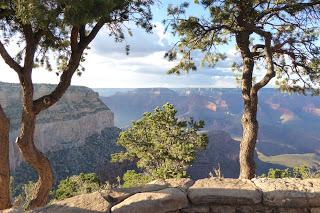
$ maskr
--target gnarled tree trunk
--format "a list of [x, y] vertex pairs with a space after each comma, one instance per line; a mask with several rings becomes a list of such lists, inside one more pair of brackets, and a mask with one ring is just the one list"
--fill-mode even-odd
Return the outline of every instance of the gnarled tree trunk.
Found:
[[9, 155], [9, 134], [10, 124], [9, 120], [6, 116], [0, 104], [0, 210], [6, 209], [11, 207], [10, 192], [10, 174]]
[[[250, 179], [254, 177], [256, 168], [255, 163], [254, 156], [256, 143], [258, 135], [258, 122], [256, 118], [257, 112], [255, 107], [257, 103], [253, 100], [257, 100], [257, 95], [255, 94], [251, 94], [251, 101], [249, 102], [254, 102], [256, 103], [251, 103], [251, 106], [250, 106], [245, 103], [243, 116], [241, 121], [243, 130], [243, 135], [240, 146], [240, 152], [239, 156], [240, 166], [240, 177], [238, 178], [246, 179]], [[245, 99], [244, 102], [248, 102]]]
[[[255, 165], [254, 156], [256, 143], [258, 135], [258, 130], [259, 128], [257, 119], [258, 97], [258, 91], [270, 82], [270, 81], [275, 75], [272, 52], [271, 47], [271, 41], [272, 35], [268, 32], [262, 31], [255, 27], [254, 26], [252, 31], [244, 31], [237, 33], [236, 38], [237, 44], [240, 50], [243, 62], [242, 87], [242, 94], [244, 105], [244, 111], [242, 119], [243, 135], [242, 140], [240, 146], [240, 153], [239, 157], [240, 163], [240, 174], [239, 178], [248, 179], [252, 179], [255, 175]], [[253, 31], [263, 36], [265, 40], [265, 45], [259, 45], [259, 47], [264, 49], [264, 51], [266, 62], [266, 73], [262, 79], [258, 82], [254, 84], [253, 81], [253, 77], [254, 61], [253, 52], [250, 51], [250, 35]], [[239, 23], [240, 27], [243, 23], [240, 18]], [[244, 26], [248, 26], [245, 23]]]
[[[34, 57], [40, 41], [43, 35], [43, 31], [41, 30], [34, 32], [30, 24], [26, 24], [22, 27], [26, 43], [24, 62], [24, 67], [20, 66], [8, 53], [0, 41], [0, 54], [8, 65], [17, 72], [22, 90], [22, 116], [20, 134], [16, 141], [24, 159], [35, 169], [38, 174], [37, 191], [36, 196], [30, 203], [28, 208], [31, 209], [43, 206], [47, 203], [49, 193], [53, 184], [53, 172], [49, 160], [37, 148], [34, 143], [34, 135], [36, 119], [37, 115], [42, 111], [50, 107], [58, 101], [70, 86], [72, 77], [79, 65], [83, 52], [89, 44], [95, 37], [105, 23], [105, 19], [103, 18], [95, 25], [88, 36], [82, 31], [80, 38], [78, 38], [80, 29], [79, 26], [73, 26], [71, 30], [70, 42], [71, 50], [70, 58], [67, 66], [60, 76], [60, 82], [52, 92], [33, 101], [34, 89], [32, 79], [32, 72], [34, 65]], [[86, 30], [84, 25], [82, 29], [82, 30]]]
[[257, 107], [258, 101], [257, 92], [254, 91], [253, 86], [253, 77], [254, 59], [249, 47], [250, 43], [250, 32], [245, 31], [243, 32], [239, 32], [236, 37], [237, 44], [240, 50], [243, 61], [242, 88], [242, 94], [244, 105], [244, 110], [242, 120], [243, 135], [240, 146], [240, 153], [239, 157], [240, 165], [240, 174], [239, 178], [250, 179], [254, 177], [255, 173], [255, 165], [254, 156], [255, 148], [258, 132], [258, 123], [256, 118], [257, 112]]
[[39, 178], [38, 177], [37, 188], [38, 188], [36, 196], [30, 203], [28, 208], [31, 209], [43, 206], [47, 203], [48, 195], [50, 191], [53, 184], [53, 174], [51, 166], [49, 160], [38, 150], [33, 141], [34, 139], [34, 134], [36, 118], [35, 114], [32, 112], [28, 112], [24, 111], [22, 117], [21, 129], [19, 137], [17, 139], [17, 143], [20, 150], [25, 160], [37, 171]]
[[[240, 146], [240, 153], [239, 157], [240, 165], [240, 174], [239, 178], [250, 179], [255, 176], [255, 165], [254, 156], [256, 143], [258, 135], [258, 130], [259, 128], [257, 119], [258, 97], [258, 91], [269, 83], [271, 79], [275, 76], [272, 51], [271, 45], [272, 37], [271, 33], [263, 30], [255, 25], [255, 18], [252, 19], [252, 9], [253, 5], [251, 1], [238, 1], [239, 16], [237, 17], [237, 21], [240, 30], [236, 34], [236, 42], [239, 49], [240, 50], [243, 63], [242, 80], [242, 94], [244, 106], [244, 110], [242, 119], [243, 135]], [[255, 59], [254, 56], [263, 56], [266, 63], [266, 73], [260, 81], [256, 83], [253, 82], [253, 75]], [[258, 44], [253, 46], [251, 52], [250, 47], [250, 36], [253, 32], [264, 38], [266, 44]], [[264, 53], [258, 51], [258, 49], [263, 49]]]
[[30, 59], [25, 61], [25, 68], [19, 74], [19, 79], [21, 84], [22, 92], [22, 112], [20, 133], [16, 141], [19, 148], [25, 161], [31, 165], [36, 171], [38, 175], [37, 188], [37, 192], [35, 198], [32, 199], [29, 204], [28, 209], [31, 209], [44, 206], [47, 202], [49, 193], [52, 187], [53, 183], [53, 174], [51, 166], [49, 161], [37, 148], [34, 143], [34, 136], [36, 120], [37, 113], [34, 112], [34, 104], [33, 98], [34, 90], [32, 80], [32, 74], [33, 56], [37, 47], [32, 42], [27, 45], [26, 58]]

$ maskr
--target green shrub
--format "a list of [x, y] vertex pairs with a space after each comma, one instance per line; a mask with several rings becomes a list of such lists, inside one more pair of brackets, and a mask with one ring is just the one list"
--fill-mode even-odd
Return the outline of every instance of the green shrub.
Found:
[[268, 173], [268, 177], [271, 178], [283, 178], [292, 177], [292, 173], [288, 168], [283, 170], [279, 169], [271, 169], [273, 168], [269, 169]]
[[87, 173], [89, 174], [80, 173], [80, 175], [74, 176], [69, 177], [61, 181], [60, 182], [57, 189], [53, 194], [54, 199], [59, 200], [60, 200], [78, 195], [86, 193], [90, 193], [98, 190], [99, 188], [99, 180], [96, 174], [94, 173]]
[[294, 167], [293, 170], [293, 177], [298, 178], [309, 178], [313, 177], [313, 173], [311, 169], [305, 166], [300, 166], [302, 167]]
[[36, 197], [37, 189], [37, 183], [30, 181], [23, 185], [22, 186], [22, 190], [20, 194], [16, 197], [15, 203], [19, 206], [21, 206], [23, 209], [27, 209], [28, 208], [31, 201], [33, 199]]
[[270, 178], [299, 178], [303, 179], [308, 178], [320, 178], [320, 174], [319, 171], [314, 170], [305, 166], [299, 166], [301, 167], [287, 168], [282, 170], [280, 169], [272, 169], [274, 168], [269, 169], [269, 171], [267, 177]]
[[193, 161], [197, 151], [205, 147], [207, 143], [207, 135], [198, 132], [204, 127], [204, 121], [195, 122], [191, 117], [190, 121], [180, 121], [176, 116], [177, 112], [172, 104], [167, 103], [161, 108], [157, 107], [153, 112], [148, 112], [144, 113], [141, 119], [132, 123], [132, 126], [125, 131], [121, 132], [117, 143], [126, 149], [125, 151], [113, 154], [112, 159], [113, 162], [121, 162], [125, 160], [135, 160], [137, 163], [137, 167], [139, 168], [145, 173], [155, 179], [162, 179], [186, 177], [186, 171], [188, 167]]
[[145, 184], [153, 180], [152, 177], [149, 176], [145, 174], [141, 173], [136, 173], [136, 171], [132, 170], [128, 170], [123, 176], [123, 180], [124, 182], [122, 186], [122, 187], [127, 188], [140, 186]]

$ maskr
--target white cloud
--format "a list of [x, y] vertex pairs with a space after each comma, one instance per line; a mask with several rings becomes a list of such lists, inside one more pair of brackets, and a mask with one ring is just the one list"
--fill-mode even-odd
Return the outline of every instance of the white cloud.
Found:
[[134, 25], [132, 26], [128, 26], [132, 32], [134, 36], [130, 36], [124, 28], [125, 37], [126, 37], [125, 41], [116, 43], [113, 37], [109, 37], [108, 29], [104, 29], [99, 33], [92, 46], [94, 53], [111, 57], [122, 57], [126, 56], [126, 50], [125, 52], [126, 45], [130, 45], [130, 52], [129, 57], [140, 57], [148, 55], [154, 53], [154, 52], [165, 51], [169, 49], [169, 43], [165, 34], [164, 36], [164, 29], [160, 23], [155, 23], [156, 27], [154, 29], [153, 33], [146, 33], [144, 29], [139, 28]]
[[[187, 74], [179, 76], [166, 74], [167, 70], [174, 66], [174, 62], [168, 62], [164, 57], [164, 52], [170, 48], [169, 42], [172, 38], [167, 34], [163, 34], [164, 30], [161, 24], [157, 23], [157, 27], [153, 34], [146, 34], [143, 30], [133, 29], [134, 36], [128, 39], [127, 43], [131, 45], [131, 53], [127, 57], [125, 53], [125, 43], [122, 44], [116, 43], [110, 38], [106, 38], [105, 32], [101, 32], [91, 46], [86, 62], [83, 64], [86, 70], [81, 77], [75, 75], [72, 81], [72, 85], [82, 85], [96, 88], [109, 87], [125, 87], [129, 88], [134, 87], [235, 87], [233, 74], [230, 68], [233, 60], [237, 60], [237, 56], [232, 52], [228, 53], [229, 58], [226, 61], [218, 63], [215, 68], [201, 68], [196, 72], [191, 72]], [[35, 83], [58, 83], [59, 77], [53, 72], [48, 72], [42, 68], [40, 69], [35, 69], [33, 73], [33, 78]], [[0, 81], [15, 82], [19, 82], [16, 74], [0, 59], [0, 70], [1, 74]]]

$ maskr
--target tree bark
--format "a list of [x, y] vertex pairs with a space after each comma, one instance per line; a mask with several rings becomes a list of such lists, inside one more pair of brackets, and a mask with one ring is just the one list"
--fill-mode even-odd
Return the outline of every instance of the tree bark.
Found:
[[38, 175], [37, 188], [37, 192], [35, 198], [32, 199], [27, 209], [32, 209], [44, 206], [48, 200], [48, 196], [53, 184], [54, 180], [52, 168], [50, 163], [46, 156], [38, 150], [34, 143], [34, 134], [37, 115], [42, 111], [50, 107], [60, 99], [70, 85], [71, 79], [79, 64], [84, 49], [79, 49], [77, 41], [79, 28], [75, 27], [72, 28], [71, 37], [71, 47], [72, 51], [68, 66], [61, 76], [60, 82], [59, 83], [53, 92], [34, 101], [33, 98], [34, 91], [32, 79], [32, 73], [34, 56], [40, 37], [33, 38], [30, 27], [25, 26], [25, 34], [27, 43], [25, 59], [23, 70], [18, 73], [20, 83], [22, 87], [22, 96], [23, 108], [21, 124], [20, 134], [16, 142], [26, 162], [28, 162], [36, 171]]
[[[253, 109], [249, 106], [245, 104], [244, 105], [244, 111], [243, 116], [241, 122], [242, 122], [243, 134], [240, 146], [240, 152], [239, 156], [240, 166], [240, 174], [239, 178], [244, 179], [250, 179], [254, 178], [256, 169], [254, 157], [256, 143], [258, 135], [258, 130], [259, 128], [257, 118], [256, 120], [257, 111]], [[256, 94], [252, 94], [251, 99], [255, 99], [256, 104], [254, 103], [252, 104], [256, 106], [258, 98]]]
[[258, 122], [256, 118], [257, 113], [257, 109], [258, 99], [257, 92], [253, 88], [253, 77], [254, 59], [249, 47], [250, 45], [250, 32], [244, 31], [237, 33], [236, 38], [237, 44], [240, 50], [243, 62], [242, 83], [242, 94], [244, 106], [244, 110], [242, 118], [242, 122], [243, 134], [240, 146], [240, 152], [239, 156], [240, 166], [240, 174], [239, 178], [244, 179], [252, 179], [255, 175], [255, 166], [254, 155], [256, 142], [258, 134]]
[[[256, 142], [257, 141], [259, 125], [257, 119], [258, 95], [258, 91], [271, 81], [275, 74], [272, 57], [272, 51], [271, 46], [272, 34], [261, 29], [255, 25], [255, 19], [252, 19], [253, 6], [252, 1], [240, 1], [236, 4], [239, 10], [239, 16], [237, 17], [237, 21], [240, 30], [236, 34], [236, 41], [237, 45], [240, 50], [243, 63], [242, 80], [241, 84], [243, 101], [244, 105], [244, 110], [241, 122], [243, 130], [243, 136], [241, 141], [239, 158], [240, 164], [240, 174], [239, 178], [244, 179], [252, 179], [255, 175], [255, 163], [254, 158]], [[263, 78], [258, 83], [254, 84], [253, 80], [254, 60], [254, 53], [258, 48], [263, 48], [265, 52], [265, 57], [267, 68], [267, 72]], [[253, 53], [250, 49], [250, 36], [252, 33], [256, 33], [265, 39], [265, 44], [253, 47]]]
[[53, 174], [51, 166], [49, 161], [37, 148], [34, 143], [34, 136], [36, 120], [36, 114], [33, 108], [34, 105], [33, 100], [34, 89], [32, 79], [32, 68], [33, 56], [37, 47], [31, 42], [28, 44], [27, 42], [25, 65], [23, 72], [19, 74], [19, 79], [21, 84], [22, 92], [22, 112], [20, 133], [16, 141], [19, 148], [25, 161], [31, 165], [36, 171], [38, 175], [37, 188], [36, 196], [31, 200], [27, 209], [31, 209], [44, 206], [48, 200], [48, 196], [53, 184]]
[[252, 55], [248, 48], [244, 48], [245, 46], [249, 47], [247, 42], [242, 46], [243, 50], [242, 56], [245, 63], [244, 63], [242, 92], [244, 101], [244, 112], [242, 120], [243, 132], [243, 137], [240, 146], [240, 178], [249, 179], [253, 178], [255, 175], [255, 165], [254, 156], [259, 127], [257, 119], [258, 93], [259, 90], [269, 83], [272, 78], [275, 77], [275, 73], [273, 64], [271, 46], [271, 34], [263, 31], [262, 35], [265, 39], [265, 43], [264, 48], [266, 57], [267, 71], [264, 77], [260, 81], [253, 85], [252, 80], [253, 67], [254, 67]]
[[53, 179], [53, 174], [51, 166], [49, 160], [45, 156], [45, 155], [38, 150], [33, 141], [34, 137], [34, 133], [36, 120], [36, 115], [32, 112], [28, 112], [24, 111], [22, 115], [22, 119], [20, 135], [17, 139], [17, 144], [24, 158], [37, 172], [39, 177], [37, 183], [37, 190], [36, 197], [32, 199], [28, 207], [30, 209], [31, 209], [43, 206], [47, 203], [49, 193], [52, 187], [54, 178]]
[[9, 120], [6, 116], [0, 104], [0, 210], [6, 209], [11, 207], [10, 192], [10, 173], [9, 154], [9, 134], [10, 124]]

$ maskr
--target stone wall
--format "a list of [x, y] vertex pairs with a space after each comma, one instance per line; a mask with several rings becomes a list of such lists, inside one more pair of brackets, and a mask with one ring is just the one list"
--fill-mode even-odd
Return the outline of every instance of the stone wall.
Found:
[[195, 181], [188, 179], [173, 179], [154, 181], [142, 187], [126, 189], [115, 189], [82, 195], [54, 203], [42, 209], [32, 211], [32, 213], [46, 213], [89, 212], [136, 213], [252, 213], [256, 212], [281, 213], [287, 212], [294, 213], [316, 213], [320, 212], [320, 179], [256, 179], [248, 180], [230, 179], [208, 178]]

